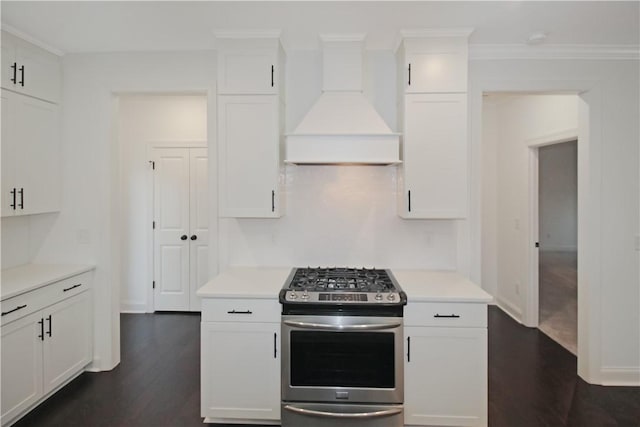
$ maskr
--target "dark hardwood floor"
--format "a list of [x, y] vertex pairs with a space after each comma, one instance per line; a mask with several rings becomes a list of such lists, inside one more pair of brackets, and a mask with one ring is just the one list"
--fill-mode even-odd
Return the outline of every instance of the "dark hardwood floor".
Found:
[[[121, 319], [122, 363], [112, 371], [104, 373], [84, 373], [17, 423], [17, 427], [36, 426], [200, 426], [200, 351], [199, 330], [200, 316], [192, 314], [122, 314]], [[576, 376], [576, 357], [539, 331], [521, 326], [497, 308], [491, 307], [489, 311], [489, 426], [494, 427], [602, 427], [607, 426], [640, 427], [640, 387], [605, 387], [588, 385]]]

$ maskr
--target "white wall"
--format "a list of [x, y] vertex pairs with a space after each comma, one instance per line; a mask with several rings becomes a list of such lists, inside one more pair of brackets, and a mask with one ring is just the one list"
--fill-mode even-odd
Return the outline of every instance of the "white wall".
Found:
[[153, 193], [151, 186], [149, 158], [151, 146], [189, 146], [206, 144], [207, 136], [207, 98], [203, 95], [141, 95], [123, 95], [118, 97], [118, 142], [120, 146], [122, 213], [122, 250], [120, 254], [122, 273], [120, 298], [122, 311], [147, 311], [149, 290], [152, 279], [150, 272], [152, 258], [149, 252], [149, 243], [152, 237], [149, 221], [152, 207], [150, 203]]
[[[581, 173], [588, 187], [577, 189], [584, 194], [582, 209], [588, 214], [578, 224], [578, 251], [584, 258], [579, 264], [578, 302], [589, 309], [579, 309], [579, 329], [578, 346], [584, 345], [589, 355], [587, 365], [578, 359], [579, 374], [588, 381], [606, 384], [640, 384], [640, 269], [634, 239], [640, 229], [639, 128], [639, 62], [635, 60], [593, 60], [477, 59], [470, 61], [470, 85], [472, 132], [472, 209], [470, 242], [473, 255], [471, 277], [480, 279], [482, 272], [480, 230], [481, 185], [480, 180], [482, 140], [482, 93], [489, 91], [547, 91], [574, 90], [580, 93], [579, 116], [589, 116], [584, 126], [580, 125], [579, 134], [587, 137], [588, 145], [579, 155], [579, 164], [586, 164]], [[511, 289], [504, 289], [506, 296], [512, 298], [517, 309], [523, 310], [522, 302], [515, 293], [512, 285]], [[512, 222], [518, 213], [513, 211], [505, 216]]]
[[[95, 341], [94, 370], [111, 369], [119, 363], [120, 261], [122, 232], [120, 222], [120, 155], [117, 140], [117, 110], [116, 93], [170, 92], [193, 93], [215, 93], [215, 55], [211, 52], [182, 52], [178, 53], [68, 54], [63, 59], [63, 116], [62, 133], [63, 183], [64, 193], [62, 211], [36, 258], [40, 262], [92, 263], [96, 265], [94, 295], [94, 309], [96, 313], [94, 329]], [[208, 129], [215, 128], [210, 105], [208, 111]], [[217, 259], [216, 245], [211, 245], [211, 259]], [[212, 234], [216, 234], [216, 217], [211, 220]], [[88, 243], [80, 243], [79, 233], [88, 237]], [[216, 262], [211, 262], [212, 275], [216, 273]], [[218, 209], [213, 202], [212, 216]], [[214, 150], [209, 156], [216, 159]]]
[[[517, 318], [522, 318], [524, 289], [528, 281], [529, 197], [529, 151], [528, 141], [565, 131], [578, 130], [578, 99], [576, 95], [532, 95], [524, 96], [502, 95], [492, 95], [486, 98], [483, 123], [490, 125], [483, 135], [487, 138], [487, 150], [483, 150], [483, 206], [488, 207], [483, 216], [483, 236], [496, 236], [496, 249], [483, 252], [483, 277], [497, 282], [487, 284], [487, 288], [495, 289], [497, 300]], [[490, 245], [490, 239], [482, 245]]]
[[539, 237], [541, 250], [572, 251], [577, 250], [577, 142], [572, 141], [563, 143], [540, 147], [538, 151], [539, 167]]

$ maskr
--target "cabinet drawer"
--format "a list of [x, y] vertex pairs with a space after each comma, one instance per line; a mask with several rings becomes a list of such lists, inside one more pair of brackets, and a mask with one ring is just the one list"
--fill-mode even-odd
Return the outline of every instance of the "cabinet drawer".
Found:
[[87, 272], [82, 274], [70, 277], [62, 280], [5, 300], [0, 303], [2, 313], [1, 324], [4, 325], [29, 314], [44, 308], [89, 289], [91, 285], [91, 273]]
[[212, 321], [221, 322], [280, 322], [281, 307], [277, 299], [221, 299], [205, 298], [202, 302], [202, 322]]
[[457, 327], [487, 327], [487, 305], [483, 303], [414, 303], [410, 302], [405, 308], [404, 317], [404, 324], [407, 326], [434, 326]]

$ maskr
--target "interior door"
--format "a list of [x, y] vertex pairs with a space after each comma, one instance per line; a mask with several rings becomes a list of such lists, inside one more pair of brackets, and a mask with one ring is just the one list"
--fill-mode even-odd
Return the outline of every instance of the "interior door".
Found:
[[154, 180], [154, 279], [155, 283], [154, 296], [154, 310], [159, 311], [166, 310], [189, 311], [190, 290], [189, 275], [190, 262], [189, 257], [190, 244], [189, 235], [190, 204], [189, 185], [189, 164], [190, 160], [188, 148], [164, 148], [154, 150], [155, 171]]
[[190, 240], [190, 311], [201, 311], [201, 300], [196, 294], [198, 288], [204, 285], [208, 279], [208, 248], [209, 239], [208, 220], [209, 216], [208, 201], [208, 157], [207, 148], [191, 148], [190, 153], [190, 226], [191, 231]]

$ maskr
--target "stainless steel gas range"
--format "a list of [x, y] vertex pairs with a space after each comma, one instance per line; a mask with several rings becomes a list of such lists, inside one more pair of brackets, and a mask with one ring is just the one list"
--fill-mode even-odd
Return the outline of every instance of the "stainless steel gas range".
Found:
[[294, 268], [279, 295], [282, 306], [282, 427], [383, 427], [403, 427], [403, 308], [407, 301], [406, 296], [389, 270], [357, 268]]

